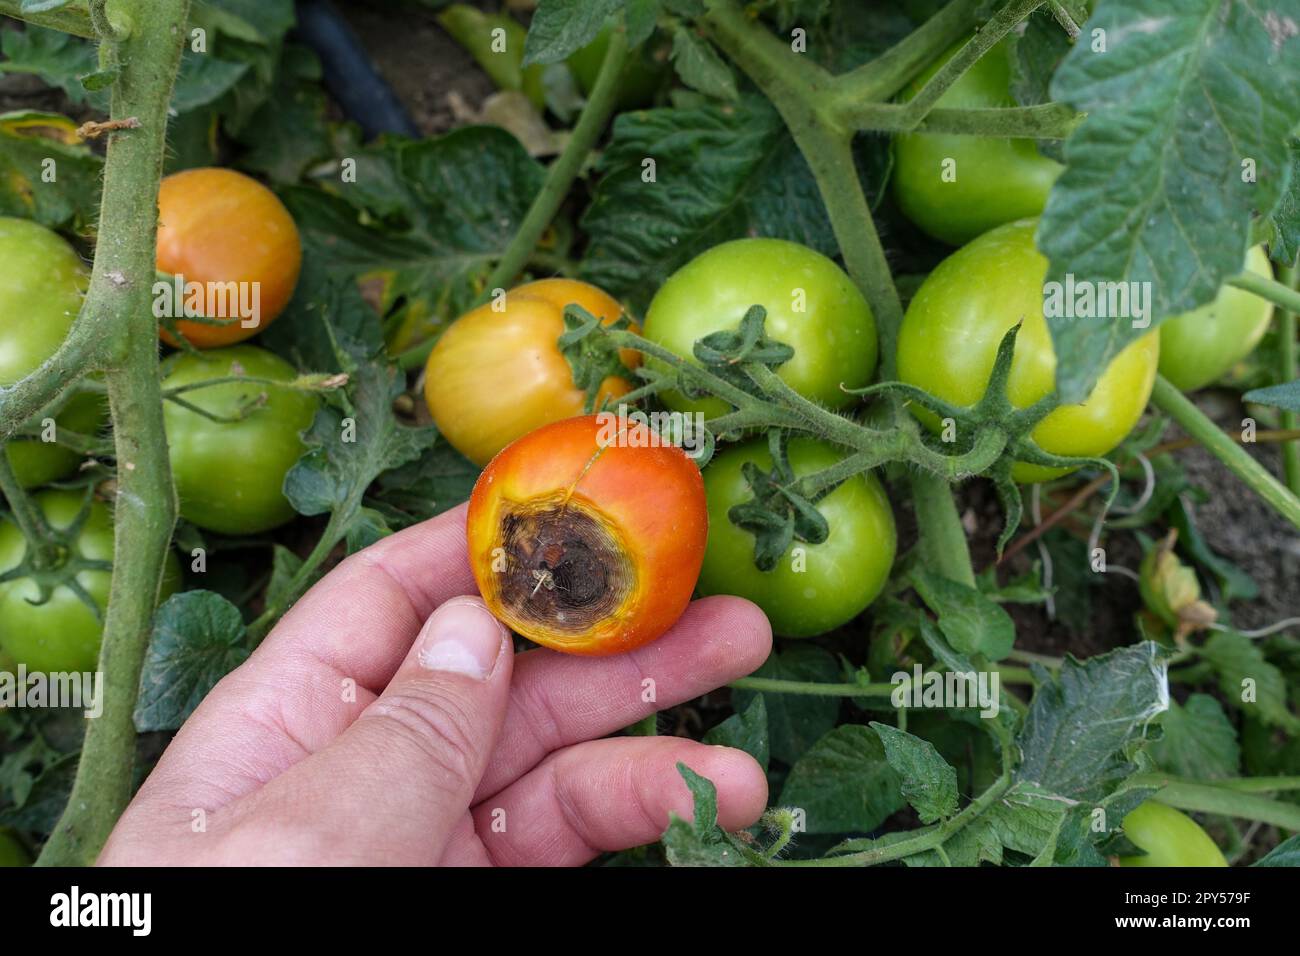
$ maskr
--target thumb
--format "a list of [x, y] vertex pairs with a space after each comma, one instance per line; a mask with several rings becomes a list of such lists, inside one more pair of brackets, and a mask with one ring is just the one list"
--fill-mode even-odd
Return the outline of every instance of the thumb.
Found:
[[454, 827], [463, 822], [499, 732], [507, 705], [513, 654], [509, 634], [476, 596], [450, 598], [432, 613], [388, 687], [332, 745], [284, 775], [302, 775], [283, 795], [312, 817], [308, 827], [318, 836], [335, 839], [335, 847], [351, 847], [359, 862], [436, 864]]

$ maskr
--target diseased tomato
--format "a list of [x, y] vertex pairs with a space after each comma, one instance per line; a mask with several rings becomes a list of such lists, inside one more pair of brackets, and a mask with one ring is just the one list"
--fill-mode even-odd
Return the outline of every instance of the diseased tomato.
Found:
[[703, 483], [694, 462], [679, 448], [661, 444], [648, 427], [607, 412], [548, 424], [513, 443], [492, 460], [477, 481], [468, 507], [467, 532], [471, 567], [487, 607], [518, 634], [556, 650], [585, 655], [605, 655], [627, 651], [657, 639], [673, 625], [689, 603], [703, 557], [708, 522]]
[[[897, 135], [894, 139], [893, 195], [904, 214], [930, 236], [958, 246], [1000, 224], [1042, 213], [1050, 189], [1062, 169], [1061, 165], [1039, 153], [1033, 140], [919, 133]], [[986, 108], [1015, 106], [1010, 94], [1009, 41], [1004, 40], [990, 49], [937, 100], [936, 108]], [[909, 101], [963, 43], [957, 43], [905, 89], [900, 99]]]
[[[958, 406], [972, 406], [984, 395], [1002, 337], [1022, 318], [1008, 384], [1008, 396], [1015, 407], [1026, 408], [1055, 389], [1056, 358], [1043, 310], [1043, 284], [1049, 262], [1033, 246], [1037, 220], [1025, 220], [996, 228], [967, 244], [939, 264], [917, 291], [906, 312], [898, 341], [898, 377]], [[1035, 427], [1031, 437], [1046, 452], [1063, 456], [1097, 457], [1112, 450], [1133, 428], [1146, 405], [1154, 384], [1159, 353], [1159, 336], [1153, 332], [1129, 344], [1110, 362], [1084, 403], [1056, 408]], [[1012, 475], [1019, 482], [1040, 482], [1069, 471], [1022, 463], [1014, 465]], [[937, 431], [939, 423], [932, 414], [912, 404], [917, 417]]]
[[[170, 400], [164, 402], [164, 421], [181, 516], [200, 527], [225, 534], [250, 534], [269, 530], [291, 519], [296, 514], [281, 489], [286, 475], [305, 450], [300, 434], [310, 426], [319, 403], [315, 395], [261, 382], [232, 382], [186, 390], [179, 398], [224, 421], [215, 420]], [[163, 390], [236, 375], [288, 383], [297, 377], [296, 369], [273, 353], [248, 344], [196, 354], [176, 354], [168, 360]]]
[[[844, 482], [815, 504], [829, 524], [830, 534], [824, 542], [812, 544], [796, 540], [772, 571], [762, 571], [754, 564], [755, 536], [730, 521], [729, 510], [755, 497], [741, 470], [748, 461], [768, 472], [773, 466], [766, 439], [758, 439], [728, 448], [715, 456], [703, 473], [709, 509], [709, 537], [698, 587], [702, 594], [732, 594], [750, 599], [766, 612], [775, 634], [787, 637], [806, 637], [823, 633], [849, 622], [875, 599], [889, 576], [896, 550], [896, 532], [892, 512], [882, 486], [872, 474], [861, 474]], [[790, 440], [786, 456], [797, 478], [823, 469], [841, 460], [844, 454], [829, 444], [802, 437]]]
[[[90, 273], [76, 251], [55, 233], [31, 221], [0, 216], [0, 386], [11, 385], [35, 370], [59, 348], [78, 315]], [[33, 438], [15, 438], [6, 443], [5, 452], [17, 479], [24, 487], [33, 487], [63, 478], [76, 468], [81, 456], [67, 447]], [[72, 393], [55, 417], [55, 428], [90, 435], [99, 429], [105, 419], [105, 404], [101, 396], [88, 392]]]
[[1213, 840], [1193, 819], [1178, 810], [1152, 800], [1147, 800], [1125, 816], [1122, 826], [1126, 837], [1135, 845], [1145, 851], [1146, 855], [1119, 857], [1120, 865], [1134, 867], [1227, 867], [1227, 861]]
[[[1248, 292], [1225, 284], [1214, 301], [1191, 312], [1167, 320], [1159, 326], [1160, 346], [1159, 373], [1184, 392], [1198, 389], [1219, 379], [1234, 365], [1253, 351], [1267, 330], [1273, 310], [1271, 303]], [[1245, 270], [1267, 279], [1274, 278], [1264, 247], [1257, 246], [1248, 251]]]
[[[233, 344], [255, 335], [281, 313], [290, 300], [299, 276], [302, 254], [298, 230], [288, 210], [270, 190], [252, 178], [226, 168], [200, 168], [178, 172], [163, 179], [159, 193], [159, 222], [157, 236], [157, 269], [164, 273], [183, 278], [186, 285], [197, 283], [204, 291], [202, 314], [209, 318], [230, 320], [219, 325], [179, 319], [176, 329], [196, 348], [212, 348]], [[242, 308], [256, 304], [256, 323], [246, 317]], [[174, 339], [163, 330], [163, 340], [176, 345]], [[209, 301], [208, 291], [222, 293]]]
[[[766, 309], [765, 335], [793, 347], [795, 357], [777, 368], [778, 375], [799, 394], [837, 410], [857, 401], [840, 387], [857, 388], [869, 383], [877, 358], [876, 326], [870, 309], [857, 287], [832, 260], [807, 247], [780, 239], [754, 238], [725, 242], [701, 254], [671, 276], [654, 297], [645, 319], [644, 337], [692, 361], [695, 341], [717, 331], [737, 329], [745, 313], [756, 304]], [[729, 408], [718, 398], [691, 400], [676, 392], [666, 392], [661, 397], [672, 410], [703, 413], [708, 419], [724, 414]]]
[[[96, 669], [102, 632], [102, 616], [107, 604], [111, 574], [108, 570], [86, 569], [75, 574], [75, 581], [98, 609], [99, 617], [68, 584], [52, 576], [45, 581], [53, 586], [48, 600], [39, 604], [41, 577], [22, 576], [0, 583], [0, 648], [32, 672], [84, 672]], [[113, 561], [113, 528], [111, 510], [100, 501], [93, 501], [71, 548], [74, 556], [93, 561]], [[36, 493], [34, 500], [53, 529], [68, 529], [81, 513], [85, 501], [82, 490], [49, 490]], [[0, 522], [0, 575], [19, 566], [27, 552], [27, 539], [7, 515]], [[179, 588], [181, 572], [174, 553], [168, 552], [159, 601], [164, 600]]]
[[[583, 414], [586, 395], [573, 384], [572, 370], [556, 342], [565, 329], [563, 318], [565, 306], [575, 303], [608, 324], [624, 314], [620, 304], [593, 285], [568, 279], [545, 279], [520, 286], [504, 295], [504, 310], [490, 302], [459, 317], [440, 337], [426, 364], [424, 388], [427, 406], [442, 435], [469, 460], [483, 466], [506, 445], [545, 424]], [[597, 395], [597, 404], [626, 394], [633, 386], [621, 377], [609, 376]], [[624, 349], [620, 358], [630, 369], [639, 365], [639, 353]]]

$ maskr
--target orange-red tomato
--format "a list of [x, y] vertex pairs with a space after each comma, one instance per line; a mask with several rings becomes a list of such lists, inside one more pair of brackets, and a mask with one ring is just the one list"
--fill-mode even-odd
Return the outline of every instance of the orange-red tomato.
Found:
[[552, 649], [583, 655], [606, 655], [627, 651], [657, 639], [677, 621], [689, 602], [703, 561], [708, 523], [704, 487], [698, 468], [680, 448], [663, 444], [647, 426], [607, 413], [553, 422], [514, 442], [492, 460], [475, 485], [468, 510], [467, 533], [470, 562], [482, 596], [493, 613], [517, 633]]
[[[223, 168], [198, 168], [177, 173], [163, 179], [159, 193], [159, 220], [156, 245], [158, 269], [204, 291], [204, 317], [229, 320], [219, 325], [183, 320], [177, 322], [177, 330], [196, 348], [210, 348], [230, 345], [253, 336], [278, 316], [289, 302], [298, 279], [302, 255], [300, 237], [292, 216], [272, 191], [248, 176]], [[245, 307], [256, 301], [257, 321], [245, 323], [251, 309], [241, 308], [240, 294]], [[163, 331], [162, 338], [174, 346], [175, 339]], [[227, 292], [208, 298], [208, 289]]]
[[[444, 332], [427, 361], [424, 387], [427, 406], [442, 435], [465, 456], [481, 466], [511, 442], [541, 426], [583, 414], [585, 395], [573, 383], [571, 368], [556, 344], [564, 329], [563, 310], [574, 302], [609, 325], [624, 313], [620, 304], [596, 287], [576, 280], [546, 279], [519, 286], [504, 295], [504, 310], [490, 302], [461, 316]], [[630, 391], [633, 385], [619, 376], [607, 376], [597, 396], [597, 406], [607, 399], [616, 399]], [[639, 353], [624, 349], [620, 359], [631, 369], [640, 363]]]

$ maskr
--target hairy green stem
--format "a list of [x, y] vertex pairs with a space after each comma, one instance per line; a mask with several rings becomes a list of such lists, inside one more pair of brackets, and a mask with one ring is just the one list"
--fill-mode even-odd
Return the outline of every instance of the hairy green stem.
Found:
[[1157, 376], [1152, 398], [1153, 403], [1178, 423], [1183, 430], [1223, 463], [1249, 487], [1296, 527], [1300, 529], [1300, 499], [1236, 442], [1226, 435], [1177, 388], [1161, 376]]
[[154, 275], [157, 193], [161, 178], [169, 100], [180, 59], [189, 0], [152, 0], [145, 15], [136, 17], [134, 30], [117, 44], [122, 68], [113, 86], [111, 113], [113, 119], [137, 118], [139, 127], [111, 135], [107, 149], [96, 255], [87, 299], [76, 327], [85, 327], [88, 314], [102, 324], [107, 345], [106, 382], [114, 427], [118, 466], [114, 541], [115, 559], [99, 663], [103, 678], [101, 717], [89, 721], [70, 800], [37, 861], [45, 866], [91, 864], [131, 796], [136, 735], [133, 716], [150, 629], [175, 516], [175, 500], [167, 456], [158, 365], [157, 326], [149, 303]]
[[984, 0], [954, 0], [897, 44], [877, 57], [838, 78], [836, 94], [841, 109], [855, 103], [887, 100], [894, 95], [954, 43], [970, 33], [978, 23], [977, 14]]
[[1300, 806], [1289, 802], [1276, 800], [1247, 791], [1220, 787], [1213, 783], [1169, 782], [1155, 793], [1153, 798], [1158, 802], [1184, 810], [1224, 815], [1249, 820], [1255, 820], [1293, 831], [1300, 831]]
[[1085, 117], [1063, 104], [1051, 103], [1022, 107], [932, 109], [918, 124], [911, 120], [904, 104], [864, 102], [844, 107], [839, 114], [842, 121], [856, 129], [883, 132], [909, 131], [915, 133], [1039, 139], [1066, 139]]

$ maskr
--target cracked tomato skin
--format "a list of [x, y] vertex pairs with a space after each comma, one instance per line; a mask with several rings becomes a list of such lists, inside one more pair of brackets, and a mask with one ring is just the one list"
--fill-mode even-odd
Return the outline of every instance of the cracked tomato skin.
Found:
[[[564, 329], [563, 311], [574, 302], [609, 325], [625, 311], [619, 303], [594, 285], [569, 279], [546, 279], [521, 285], [505, 294], [505, 311], [495, 311], [491, 301], [461, 316], [443, 333], [426, 363], [424, 391], [427, 406], [440, 433], [462, 454], [481, 467], [511, 442], [544, 425], [583, 414], [586, 395], [574, 385], [571, 367], [556, 344]], [[597, 395], [597, 407], [607, 399], [616, 400], [634, 387], [622, 377], [608, 376]], [[625, 366], [635, 368], [641, 360], [638, 353], [624, 349], [620, 356]]]
[[[940, 263], [921, 285], [908, 308], [898, 337], [898, 378], [957, 406], [971, 406], [984, 395], [1002, 337], [1022, 318], [1008, 382], [1008, 395], [1015, 408], [1026, 408], [1055, 389], [1056, 358], [1043, 308], [1043, 283], [1049, 262], [1034, 247], [1035, 219], [1002, 225], [975, 239]], [[1160, 349], [1160, 336], [1154, 331], [1127, 345], [1106, 368], [1084, 403], [1058, 407], [1039, 422], [1031, 436], [1044, 451], [1061, 456], [1095, 457], [1108, 453], [1131, 431], [1146, 406], [1154, 384]], [[1072, 471], [1016, 462], [1011, 477], [1022, 483], [1040, 482]], [[938, 431], [938, 418], [913, 403], [910, 407], [927, 426]]]
[[[252, 178], [226, 168], [196, 168], [164, 177], [159, 190], [159, 218], [156, 249], [158, 271], [183, 277], [186, 282], [259, 283], [259, 323], [245, 329], [237, 315], [227, 315], [228, 308], [211, 317], [233, 320], [223, 325], [178, 320], [177, 328], [191, 345], [202, 349], [228, 346], [257, 334], [282, 312], [292, 296], [301, 268], [302, 250], [298, 230], [292, 216], [273, 192]], [[175, 346], [174, 337], [161, 330], [163, 340]]]
[[[24, 664], [30, 672], [92, 672], [97, 666], [103, 624], [74, 590], [62, 585], [54, 587], [47, 602], [36, 604], [41, 592], [36, 579], [23, 575], [0, 584], [0, 646], [18, 664]], [[81, 558], [112, 562], [114, 549], [112, 512], [106, 505], [94, 500], [72, 546]], [[33, 498], [51, 527], [62, 530], [71, 526], [83, 508], [82, 490], [49, 490], [37, 493]], [[0, 575], [20, 565], [26, 553], [27, 541], [16, 525], [7, 518], [0, 521]], [[77, 573], [76, 580], [103, 615], [107, 605], [111, 575], [108, 570], [84, 570]], [[170, 547], [165, 560], [160, 602], [179, 589], [182, 571]]]
[[[1273, 304], [1244, 290], [1224, 284], [1212, 302], [1188, 313], [1168, 319], [1159, 328], [1161, 342], [1159, 372], [1180, 390], [1189, 391], [1201, 388], [1219, 379], [1233, 366], [1252, 352], [1267, 330], [1273, 311]], [[1244, 270], [1266, 279], [1273, 279], [1272, 267], [1262, 246], [1255, 246], [1248, 252]]]
[[704, 486], [697, 466], [679, 447], [647, 447], [653, 436], [648, 427], [607, 414], [573, 418], [547, 425], [514, 442], [493, 459], [476, 482], [468, 508], [467, 533], [470, 564], [486, 604], [498, 618], [518, 634], [554, 650], [599, 657], [628, 651], [657, 639], [675, 623], [689, 603], [703, 561], [708, 525]]
[[1176, 809], [1148, 799], [1126, 815], [1122, 824], [1125, 835], [1132, 843], [1145, 851], [1146, 855], [1118, 858], [1121, 866], [1138, 867], [1227, 867], [1227, 862], [1219, 848], [1205, 831], [1190, 817]]

